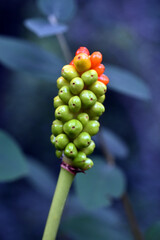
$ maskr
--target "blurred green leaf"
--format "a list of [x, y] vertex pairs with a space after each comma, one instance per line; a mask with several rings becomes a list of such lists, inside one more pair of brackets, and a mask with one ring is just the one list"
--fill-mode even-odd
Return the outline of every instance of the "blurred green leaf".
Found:
[[121, 158], [126, 158], [128, 156], [129, 152], [129, 150], [126, 144], [125, 143], [120, 137], [110, 130], [106, 128], [102, 128], [100, 134], [102, 135], [104, 143], [106, 143], [106, 145], [110, 152], [115, 156]]
[[53, 189], [54, 189], [56, 184], [54, 179], [49, 170], [39, 162], [30, 157], [28, 159], [29, 171], [28, 178], [32, 185], [40, 192], [50, 197], [53, 195]]
[[146, 83], [141, 79], [135, 75], [128, 71], [124, 69], [118, 68], [120, 67], [111, 66], [107, 66], [106, 69], [105, 74], [110, 78], [109, 87], [111, 89], [120, 93], [125, 94], [138, 99], [145, 100], [149, 100], [151, 97], [150, 91]]
[[111, 203], [112, 198], [117, 198], [121, 197], [125, 190], [126, 186], [125, 176], [124, 175], [120, 169], [115, 166], [108, 165], [102, 160], [103, 159], [98, 157], [94, 157], [93, 162], [94, 160], [94, 166], [91, 170], [87, 171], [85, 175], [81, 174], [77, 176], [75, 181], [76, 191], [80, 200], [87, 208], [92, 209], [105, 206], [109, 206]]
[[159, 221], [155, 223], [146, 231], [145, 235], [145, 239], [148, 240], [159, 240], [160, 238], [160, 221]]
[[71, 20], [75, 14], [76, 10], [76, 4], [75, 0], [42, 0], [38, 0], [38, 6], [39, 8], [45, 15], [50, 16], [52, 15], [56, 17], [58, 21], [63, 22]]
[[27, 163], [25, 157], [22, 152], [20, 148], [14, 139], [6, 133], [4, 131], [0, 130], [0, 182], [11, 181], [18, 179], [27, 175], [28, 173], [28, 168]]
[[7, 37], [1, 36], [0, 39], [0, 60], [3, 64], [12, 69], [17, 71], [24, 72], [31, 74], [32, 74], [37, 77], [45, 78], [51, 80], [53, 80], [57, 78], [59, 74], [61, 68], [64, 64], [60, 59], [46, 51], [42, 49], [36, 45], [32, 43], [25, 41]]
[[45, 37], [54, 35], [66, 32], [67, 30], [67, 26], [58, 23], [52, 24], [48, 21], [46, 19], [40, 18], [35, 18], [31, 19], [26, 19], [24, 23], [27, 28], [33, 32], [39, 37]]

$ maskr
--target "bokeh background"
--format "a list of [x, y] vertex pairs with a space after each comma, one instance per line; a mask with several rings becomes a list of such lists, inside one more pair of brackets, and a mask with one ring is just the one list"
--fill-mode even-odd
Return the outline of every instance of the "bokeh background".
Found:
[[[99, 139], [95, 138], [97, 145], [93, 158], [96, 162], [94, 170], [87, 174], [78, 176], [72, 188], [65, 210], [57, 239], [76, 240], [94, 239], [129, 240], [137, 239], [160, 240], [160, 165], [159, 161], [160, 151], [160, 93], [160, 2], [156, 0], [152, 1], [146, 0], [87, 0], [64, 1], [44, 0], [35, 1], [31, 0], [0, 0], [0, 146], [0, 240], [35, 240], [41, 238], [58, 175], [60, 161], [55, 157], [54, 149], [49, 140], [51, 132], [50, 127], [54, 117], [52, 98], [57, 95], [56, 80], [65, 62], [64, 55], [56, 35], [60, 32], [64, 36], [73, 57], [78, 46], [86, 46], [92, 52], [99, 49], [103, 54], [103, 61], [106, 66], [106, 74], [111, 78], [105, 102], [106, 111], [101, 120], [103, 134], [99, 136], [115, 159], [116, 166], [112, 167], [106, 161]], [[127, 192], [136, 218], [138, 227], [144, 238], [136, 238], [133, 234], [121, 198]], [[58, 19], [59, 25], [49, 23], [47, 17], [53, 15]], [[60, 43], [65, 46], [63, 36]], [[100, 177], [103, 182], [97, 182]], [[41, 18], [39, 21], [32, 18]]]

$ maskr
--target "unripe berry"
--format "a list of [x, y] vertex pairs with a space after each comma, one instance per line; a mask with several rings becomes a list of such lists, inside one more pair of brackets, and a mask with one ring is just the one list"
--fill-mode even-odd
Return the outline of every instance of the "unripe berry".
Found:
[[94, 163], [93, 162], [90, 158], [86, 158], [86, 160], [85, 161], [82, 169], [84, 170], [88, 170], [93, 167]]
[[89, 120], [89, 117], [87, 113], [80, 113], [77, 117], [77, 119], [81, 122], [83, 126], [85, 126]]
[[99, 130], [99, 126], [100, 126], [99, 122], [95, 120], [90, 120], [86, 125], [83, 130], [84, 131], [90, 134], [90, 136], [93, 136], [97, 134]]
[[59, 91], [58, 96], [59, 94], [60, 99], [65, 103], [68, 103], [69, 99], [73, 96], [71, 92], [70, 93], [70, 89], [69, 86], [63, 86]]
[[91, 139], [90, 135], [86, 132], [83, 132], [79, 134], [79, 135], [74, 141], [75, 146], [80, 149], [84, 148], [90, 145], [91, 141]]
[[55, 136], [53, 134], [50, 136], [50, 140], [53, 145], [55, 145]]
[[65, 149], [64, 154], [69, 158], [74, 158], [77, 156], [77, 152], [78, 153], [76, 148], [74, 144], [72, 143], [68, 143], [68, 144]]
[[80, 94], [80, 98], [82, 103], [82, 105], [84, 108], [88, 108], [94, 105], [97, 99], [96, 95], [91, 91], [87, 90], [83, 90]]
[[61, 121], [64, 122], [68, 121], [72, 119], [73, 119], [74, 116], [73, 113], [71, 113], [68, 106], [66, 105], [61, 105], [63, 106], [59, 106], [55, 111], [55, 118], [56, 118]]
[[79, 112], [79, 111], [81, 108], [81, 101], [79, 97], [77, 96], [73, 96], [75, 97], [70, 98], [69, 103], [68, 103], [70, 111], [75, 112]]
[[78, 94], [82, 91], [84, 87], [84, 83], [82, 79], [79, 77], [77, 77], [73, 79], [70, 81], [70, 89], [73, 94]]
[[105, 66], [102, 64], [97, 65], [94, 69], [97, 73], [98, 75], [99, 76], [103, 74], [105, 70]]
[[63, 150], [69, 142], [69, 140], [66, 134], [59, 134], [55, 139], [55, 145], [56, 149], [61, 150]]
[[57, 81], [57, 88], [59, 89], [64, 86], [69, 86], [69, 82], [63, 77], [62, 76], [58, 78]]
[[80, 47], [76, 52], [75, 56], [76, 55], [77, 55], [81, 53], [84, 53], [88, 55], [89, 56], [90, 55], [89, 50], [85, 47]]
[[88, 113], [90, 117], [90, 118], [97, 117], [101, 116], [102, 114], [105, 110], [104, 106], [100, 103], [98, 102], [97, 102], [89, 109]]
[[93, 70], [89, 70], [85, 72], [81, 75], [81, 77], [83, 80], [86, 86], [87, 85], [88, 86], [97, 81], [98, 77], [98, 75], [96, 71], [92, 69]]
[[93, 52], [90, 57], [91, 63], [92, 68], [94, 68], [102, 62], [102, 54], [100, 52], [96, 51], [97, 52]]
[[82, 130], [83, 128], [83, 127], [80, 121], [76, 120], [77, 119], [73, 119], [69, 121], [64, 124], [63, 129], [65, 133], [70, 137], [68, 138], [72, 138], [72, 139], [78, 136]]
[[59, 158], [62, 156], [63, 151], [59, 150], [55, 150], [57, 151], [55, 152], [58, 159]]
[[56, 120], [54, 121], [53, 121], [51, 129], [53, 135], [54, 134], [56, 136], [62, 133], [63, 131], [63, 123], [61, 121], [57, 120]]
[[95, 148], [95, 144], [94, 141], [91, 141], [90, 145], [87, 147], [80, 150], [85, 153], [87, 155], [93, 154], [91, 153], [93, 152]]
[[62, 105], [64, 105], [64, 102], [58, 97], [60, 96], [56, 96], [55, 98], [54, 96], [53, 102], [54, 108], [56, 108]]
[[77, 55], [74, 57], [74, 64], [78, 72], [83, 72], [89, 70], [91, 66], [91, 62], [89, 57], [88, 55], [84, 53], [81, 53]]
[[98, 77], [98, 81], [99, 81], [106, 85], [109, 83], [109, 78], [104, 74], [103, 74]]
[[67, 81], [71, 81], [73, 78], [78, 77], [79, 77], [79, 75], [74, 66], [70, 65], [65, 65], [62, 69], [61, 73], [62, 75]]
[[90, 86], [89, 87], [90, 90], [98, 97], [99, 97], [105, 94], [105, 93], [107, 89], [106, 86], [101, 82], [97, 81]]
[[78, 151], [78, 153], [74, 159], [73, 162], [74, 167], [82, 168], [86, 159], [86, 154], [80, 151], [79, 153]]
[[105, 99], [105, 94], [101, 96], [97, 99], [98, 102], [103, 103]]

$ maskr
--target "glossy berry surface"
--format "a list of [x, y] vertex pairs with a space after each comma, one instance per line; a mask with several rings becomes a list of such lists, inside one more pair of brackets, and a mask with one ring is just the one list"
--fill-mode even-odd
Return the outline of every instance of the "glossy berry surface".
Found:
[[94, 68], [100, 64], [101, 64], [102, 60], [102, 54], [98, 51], [94, 52], [93, 52], [90, 57], [91, 63], [92, 68]]
[[109, 78], [104, 74], [103, 74], [98, 77], [98, 81], [99, 81], [106, 85], [109, 83]]
[[88, 55], [84, 53], [81, 53], [77, 55], [74, 57], [74, 63], [75, 67], [78, 72], [83, 72], [89, 70], [91, 66], [91, 62], [89, 57]]
[[99, 76], [103, 74], [105, 70], [105, 66], [102, 64], [97, 65], [94, 69], [97, 73], [98, 75]]
[[76, 55], [77, 55], [81, 53], [84, 53], [88, 55], [89, 56], [90, 55], [89, 50], [85, 47], [80, 47], [76, 52], [75, 56]]

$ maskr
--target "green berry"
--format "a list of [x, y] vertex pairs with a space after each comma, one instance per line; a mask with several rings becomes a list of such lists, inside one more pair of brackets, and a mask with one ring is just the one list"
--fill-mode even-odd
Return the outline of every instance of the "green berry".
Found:
[[75, 97], [70, 98], [69, 103], [68, 103], [70, 111], [75, 112], [79, 112], [81, 108], [81, 101], [79, 97], [77, 96], [73, 96]]
[[55, 98], [54, 96], [53, 102], [54, 108], [56, 108], [62, 105], [64, 105], [64, 102], [58, 97], [60, 96], [56, 96]]
[[55, 145], [56, 149], [61, 150], [63, 150], [69, 142], [69, 140], [66, 134], [59, 134], [55, 139]]
[[98, 77], [98, 75], [96, 71], [92, 69], [93, 70], [89, 70], [85, 72], [81, 75], [81, 77], [83, 80], [86, 86], [87, 85], [88, 86], [92, 84], [97, 81]]
[[98, 133], [100, 124], [99, 123], [98, 121], [94, 120], [90, 120], [86, 125], [83, 130], [84, 131], [90, 134], [90, 136], [96, 135]]
[[97, 117], [101, 116], [102, 114], [105, 110], [104, 106], [100, 103], [98, 102], [96, 102], [89, 110], [88, 112], [90, 117], [90, 118]]
[[76, 148], [74, 144], [72, 143], [68, 143], [65, 149], [64, 154], [69, 158], [75, 158], [77, 154], [78, 153]]
[[105, 94], [101, 96], [97, 99], [98, 102], [103, 103], [105, 99]]
[[91, 153], [93, 152], [95, 148], [95, 144], [94, 141], [91, 141], [90, 145], [87, 147], [80, 150], [85, 153], [87, 155], [93, 154]]
[[55, 152], [58, 159], [59, 158], [62, 156], [63, 151], [59, 150], [55, 150], [57, 151]]
[[90, 145], [91, 141], [91, 139], [90, 135], [86, 132], [83, 132], [79, 134], [79, 135], [74, 141], [75, 146], [80, 149], [84, 148]]
[[59, 94], [60, 99], [65, 103], [69, 103], [68, 102], [73, 95], [72, 94], [70, 91], [70, 90], [69, 86], [63, 86], [59, 91], [58, 96]]
[[68, 105], [61, 105], [63, 106], [59, 106], [55, 111], [55, 118], [63, 122], [69, 121], [69, 120], [73, 119], [74, 116], [73, 113], [70, 112]]
[[55, 136], [53, 134], [50, 136], [50, 140], [53, 145], [55, 145]]
[[106, 85], [99, 81], [96, 81], [96, 82], [92, 84], [89, 88], [93, 93], [95, 93], [96, 96], [99, 97], [105, 94], [106, 90], [107, 90]]
[[73, 78], [78, 77], [79, 77], [79, 75], [75, 68], [71, 65], [65, 65], [62, 69], [61, 74], [67, 81], [71, 81]]
[[97, 98], [93, 92], [88, 90], [83, 90], [80, 94], [80, 98], [82, 102], [82, 106], [85, 108], [88, 108], [94, 105], [97, 99]]
[[81, 168], [82, 168], [86, 159], [86, 154], [85, 153], [80, 151], [79, 153], [78, 151], [78, 153], [74, 159], [73, 162], [74, 167]]
[[94, 163], [93, 162], [90, 158], [86, 158], [86, 159], [83, 165], [83, 169], [82, 167], [83, 170], [87, 170], [93, 167]]
[[64, 86], [69, 86], [69, 82], [63, 77], [62, 76], [58, 78], [57, 81], [57, 88], [59, 89]]
[[98, 121], [99, 119], [99, 117], [97, 116], [93, 117], [92, 116], [91, 120], [95, 120]]
[[77, 117], [77, 119], [81, 122], [83, 126], [85, 126], [89, 120], [89, 117], [87, 113], [80, 113]]
[[77, 119], [73, 119], [69, 121], [64, 124], [63, 129], [65, 133], [70, 137], [68, 138], [73, 138], [77, 137], [80, 133], [82, 131], [83, 127], [80, 121], [76, 120]]
[[53, 121], [51, 129], [53, 135], [54, 134], [56, 136], [62, 133], [63, 131], [63, 123], [61, 121], [57, 120], [56, 120], [54, 121]]
[[82, 91], [84, 87], [84, 83], [82, 79], [79, 77], [77, 77], [73, 79], [70, 81], [70, 89], [73, 94], [77, 94], [77, 95]]

